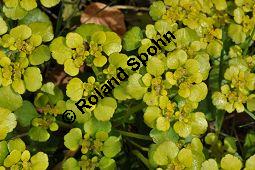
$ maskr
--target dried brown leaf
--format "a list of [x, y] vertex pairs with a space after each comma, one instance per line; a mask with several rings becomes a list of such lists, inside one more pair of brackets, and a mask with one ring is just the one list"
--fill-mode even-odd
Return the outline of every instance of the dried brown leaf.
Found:
[[88, 5], [81, 16], [81, 23], [92, 23], [104, 25], [111, 29], [111, 30], [115, 32], [121, 36], [126, 32], [126, 28], [124, 19], [124, 15], [119, 9], [112, 7], [106, 7], [107, 5], [103, 3], [96, 2], [89, 5]]

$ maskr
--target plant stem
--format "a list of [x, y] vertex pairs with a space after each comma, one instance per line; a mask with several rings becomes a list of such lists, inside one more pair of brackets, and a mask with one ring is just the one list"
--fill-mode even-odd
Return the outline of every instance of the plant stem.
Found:
[[23, 133], [13, 137], [9, 139], [5, 139], [7, 140], [16, 139], [17, 138], [21, 138], [28, 135], [28, 131], [27, 133]]
[[129, 139], [126, 140], [129, 142], [143, 151], [144, 151], [148, 152], [149, 150], [149, 148], [144, 147]]
[[132, 150], [131, 153], [133, 154], [142, 161], [147, 168], [150, 168], [149, 161], [149, 160], [142, 155], [138, 150]]
[[143, 140], [152, 141], [151, 137], [143, 135], [130, 132], [123, 131], [119, 130], [114, 130], [124, 136], [131, 137], [131, 138], [135, 138]]
[[124, 10], [128, 10], [143, 11], [149, 11], [149, 8], [145, 7], [139, 7], [127, 5], [116, 5], [112, 6], [112, 8], [116, 8], [122, 10], [120, 9]]
[[255, 33], [255, 27], [252, 32], [250, 37], [249, 38], [248, 42], [247, 43], [247, 47], [245, 48], [244, 55], [247, 55], [249, 47], [250, 44]]
[[58, 15], [57, 22], [55, 32], [55, 36], [58, 36], [60, 32], [60, 30], [62, 23], [63, 20], [62, 15], [64, 6], [62, 2]]
[[141, 110], [147, 106], [144, 102], [139, 103], [138, 105], [132, 106], [130, 110], [128, 112], [129, 115], [131, 115]]
[[245, 110], [244, 111], [251, 117], [255, 120], [255, 116], [252, 112], [248, 111], [245, 107]]

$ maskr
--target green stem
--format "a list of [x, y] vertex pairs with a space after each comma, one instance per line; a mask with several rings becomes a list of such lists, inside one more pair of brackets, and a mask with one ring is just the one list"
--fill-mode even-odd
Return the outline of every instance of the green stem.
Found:
[[143, 140], [152, 141], [151, 137], [143, 135], [130, 132], [123, 131], [119, 130], [114, 130], [124, 136], [131, 137], [131, 138], [135, 138]]
[[103, 73], [101, 72], [100, 72], [98, 68], [93, 65], [92, 67], [91, 67], [96, 76], [96, 77], [100, 75], [101, 74]]
[[144, 151], [148, 152], [149, 150], [149, 148], [144, 147], [129, 139], [126, 140], [129, 142], [143, 151]]
[[74, 127], [70, 125], [70, 124], [62, 122], [63, 121], [57, 121], [59, 120], [56, 121], [59, 126], [70, 129], [71, 128], [72, 128]]
[[13, 137], [9, 139], [5, 139], [7, 140], [5, 141], [15, 139], [17, 138], [21, 138], [24, 137], [28, 135], [28, 131], [27, 133], [23, 133]]
[[134, 106], [132, 106], [130, 110], [128, 112], [129, 115], [131, 115], [141, 110], [147, 106], [144, 102], [139, 103], [138, 105]]
[[58, 36], [60, 32], [60, 30], [62, 23], [63, 20], [62, 15], [64, 6], [62, 2], [58, 15], [57, 22], [55, 32], [55, 36]]
[[143, 156], [140, 152], [136, 150], [132, 150], [131, 153], [133, 154], [142, 161], [147, 168], [150, 168], [149, 160]]
[[251, 117], [255, 120], [255, 115], [251, 112], [246, 109], [244, 111]]
[[248, 42], [247, 43], [247, 47], [245, 48], [244, 55], [247, 55], [249, 47], [250, 44], [255, 33], [255, 27], [252, 32], [250, 37], [249, 38]]

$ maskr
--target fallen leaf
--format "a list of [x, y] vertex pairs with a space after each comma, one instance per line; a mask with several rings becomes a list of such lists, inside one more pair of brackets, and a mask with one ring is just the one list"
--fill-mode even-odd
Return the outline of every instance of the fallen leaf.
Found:
[[81, 23], [92, 23], [104, 25], [108, 27], [113, 31], [117, 33], [117, 34], [121, 36], [126, 32], [126, 28], [124, 19], [124, 15], [119, 9], [112, 7], [106, 7], [107, 5], [103, 3], [96, 2], [89, 5], [88, 5], [81, 16]]

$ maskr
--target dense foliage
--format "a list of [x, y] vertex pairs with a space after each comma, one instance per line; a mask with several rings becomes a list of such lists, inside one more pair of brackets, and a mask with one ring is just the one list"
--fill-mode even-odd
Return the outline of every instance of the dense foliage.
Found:
[[[174, 0], [154, 1], [149, 8], [149, 14], [155, 23], [148, 24], [144, 30], [137, 26], [130, 29], [121, 37], [104, 26], [93, 24], [83, 24], [74, 30], [54, 34], [54, 27], [48, 15], [41, 10], [65, 3], [59, 0], [3, 0], [0, 4], [0, 141], [0, 170], [9, 169], [31, 169], [36, 170], [51, 169], [56, 165], [65, 170], [92, 170], [98, 168], [102, 170], [127, 169], [145, 169], [170, 170], [174, 169], [231, 170], [255, 170], [255, 131], [247, 132], [243, 148], [237, 136], [223, 133], [221, 129], [224, 119], [229, 113], [233, 115], [242, 114], [252, 117], [253, 123], [255, 119], [255, 59], [253, 43], [255, 39], [255, 0]], [[74, 104], [82, 98], [86, 99], [95, 93], [94, 88], [101, 89], [102, 85], [117, 74], [119, 66], [130, 76], [127, 81], [121, 82], [96, 104], [89, 108], [84, 108], [84, 114]], [[163, 37], [169, 30], [177, 38], [166, 45], [161, 44], [156, 56], [150, 56], [145, 67], [137, 58], [141, 53], [147, 53], [148, 48], [154, 45], [152, 41]], [[66, 86], [48, 80], [46, 75], [50, 67], [59, 67], [71, 77]], [[74, 124], [63, 123], [62, 113], [66, 110], [71, 110], [77, 115]], [[140, 68], [134, 72], [126, 63], [132, 56]], [[134, 154], [139, 160], [133, 158]], [[52, 71], [49, 76], [54, 76]]]

